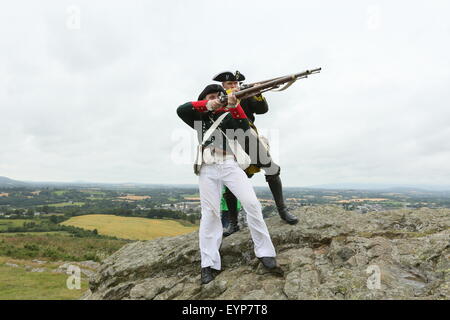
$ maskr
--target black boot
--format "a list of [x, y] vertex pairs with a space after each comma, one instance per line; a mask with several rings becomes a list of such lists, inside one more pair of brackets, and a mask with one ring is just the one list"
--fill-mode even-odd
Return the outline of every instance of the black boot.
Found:
[[210, 267], [206, 267], [201, 269], [201, 280], [202, 284], [206, 284], [210, 282], [214, 279], [214, 276], [211, 268]]
[[264, 267], [266, 267], [268, 269], [272, 269], [276, 268], [277, 264], [275, 257], [263, 257], [261, 258], [257, 258], [260, 260]]
[[237, 198], [231, 192], [228, 188], [227, 188], [224, 194], [224, 198], [227, 204], [228, 210], [229, 223], [228, 227], [224, 232], [222, 237], [226, 237], [240, 230], [238, 223]]
[[228, 227], [223, 233], [223, 237], [227, 237], [232, 234], [240, 230], [240, 228], [238, 224], [238, 215], [237, 210], [233, 211], [235, 212], [229, 211], [229, 223]]
[[293, 225], [298, 223], [298, 218], [288, 212], [287, 208], [284, 202], [281, 179], [280, 178], [279, 173], [275, 175], [266, 176], [266, 180], [273, 195], [277, 208], [280, 218], [285, 221], [289, 224]]

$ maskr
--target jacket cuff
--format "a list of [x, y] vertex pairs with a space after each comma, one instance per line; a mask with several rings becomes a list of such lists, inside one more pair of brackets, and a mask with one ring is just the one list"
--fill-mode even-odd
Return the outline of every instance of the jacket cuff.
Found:
[[244, 111], [240, 105], [239, 103], [236, 107], [237, 108], [229, 108], [223, 107], [216, 110], [215, 112], [230, 112], [230, 113], [234, 119], [246, 119], [247, 117]]
[[230, 109], [230, 114], [231, 114], [233, 118], [238, 119], [246, 119], [247, 117], [244, 111], [240, 105], [239, 103], [236, 108], [234, 108]]
[[199, 112], [206, 112], [209, 110], [206, 107], [208, 100], [203, 100], [199, 101], [191, 102], [192, 106]]

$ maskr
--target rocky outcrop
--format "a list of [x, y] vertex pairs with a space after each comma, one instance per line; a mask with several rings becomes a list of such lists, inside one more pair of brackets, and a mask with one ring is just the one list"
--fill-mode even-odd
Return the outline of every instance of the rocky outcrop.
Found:
[[264, 268], [254, 256], [252, 240], [247, 228], [223, 240], [221, 251], [223, 270], [212, 283], [200, 286], [200, 261], [197, 232], [175, 237], [135, 242], [127, 245], [106, 259], [90, 279], [90, 290], [84, 295], [83, 299], [450, 299], [450, 209], [436, 209], [400, 210], [362, 214], [331, 206], [303, 207], [295, 212], [300, 222], [294, 226], [285, 224], [277, 216], [266, 220], [274, 244], [278, 254], [278, 268], [270, 272]]

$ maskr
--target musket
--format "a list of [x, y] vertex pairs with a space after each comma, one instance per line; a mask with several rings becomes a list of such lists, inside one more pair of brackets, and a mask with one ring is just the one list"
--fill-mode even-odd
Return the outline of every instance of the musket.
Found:
[[278, 78], [273, 78], [262, 81], [255, 82], [251, 83], [240, 83], [240, 90], [241, 90], [245, 89], [250, 88], [258, 84], [261, 84], [281, 78], [282, 77], [276, 77]]
[[[253, 96], [258, 95], [264, 92], [273, 90], [274, 91], [282, 91], [286, 89], [299, 79], [306, 78], [310, 75], [318, 73], [321, 71], [321, 68], [317, 68], [315, 69], [307, 70], [302, 72], [286, 76], [271, 79], [260, 82], [252, 83], [251, 87], [245, 86], [244, 89], [236, 92], [233, 94], [240, 100], [245, 99]], [[227, 103], [228, 99], [227, 95], [223, 95], [219, 97], [219, 98], [222, 103]], [[281, 85], [285, 85], [282, 88], [278, 89]]]

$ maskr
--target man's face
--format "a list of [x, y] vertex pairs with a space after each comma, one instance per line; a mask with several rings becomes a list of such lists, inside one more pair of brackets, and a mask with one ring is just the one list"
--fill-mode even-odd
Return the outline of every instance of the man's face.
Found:
[[223, 86], [225, 90], [232, 89], [239, 89], [239, 82], [237, 81], [226, 81], [222, 83], [222, 87]]
[[206, 95], [205, 100], [213, 100], [218, 98], [219, 97], [219, 93], [217, 92], [215, 93], [210, 93]]

